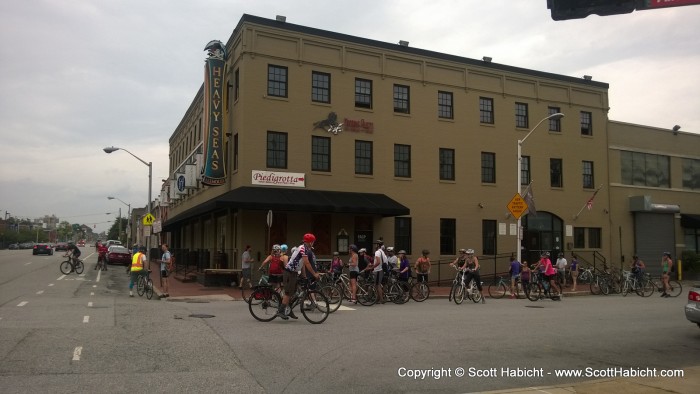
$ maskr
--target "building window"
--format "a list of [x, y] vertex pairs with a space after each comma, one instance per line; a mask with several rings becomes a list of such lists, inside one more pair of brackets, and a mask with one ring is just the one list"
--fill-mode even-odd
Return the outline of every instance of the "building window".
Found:
[[563, 187], [563, 168], [562, 159], [550, 159], [550, 186], [559, 188]]
[[331, 157], [331, 141], [329, 137], [324, 137], [312, 136], [312, 171], [320, 171], [329, 172], [331, 169], [330, 161]]
[[658, 155], [627, 151], [621, 151], [621, 176], [623, 184], [642, 186], [670, 188], [669, 156]]
[[700, 160], [694, 159], [690, 159], [684, 158], [682, 161], [682, 188], [687, 189], [695, 190], [700, 189]]
[[591, 189], [595, 188], [594, 181], [594, 167], [592, 161], [582, 161], [583, 187]]
[[355, 140], [355, 174], [371, 175], [373, 172], [372, 162], [373, 144], [371, 141], [367, 141]]
[[394, 238], [395, 250], [398, 254], [398, 251], [403, 250], [405, 251], [407, 255], [412, 254], [411, 249], [412, 225], [411, 218], [405, 217], [396, 217], [395, 220]]
[[600, 249], [601, 247], [601, 228], [588, 228], [588, 246], [589, 248], [593, 248]]
[[587, 112], [581, 111], [580, 113], [581, 131], [581, 135], [593, 136], [592, 135], [592, 116], [591, 112]]
[[438, 117], [445, 119], [454, 119], [453, 112], [453, 94], [450, 92], [438, 91]]
[[[561, 132], [561, 118], [557, 119], [549, 119], [549, 131], [560, 132]], [[550, 116], [557, 113], [560, 113], [560, 107], [548, 107], [548, 116]]]
[[487, 152], [481, 152], [481, 179], [482, 183], [496, 183], [495, 162], [495, 153]]
[[454, 153], [456, 152], [452, 149], [440, 148], [439, 153], [439, 164], [440, 180], [455, 180], [455, 158]]
[[234, 73], [234, 101], [237, 101], [239, 97], [240, 93], [240, 80], [239, 69], [236, 69]]
[[371, 109], [372, 107], [372, 81], [363, 79], [355, 78], [355, 107]]
[[696, 253], [700, 252], [700, 229], [696, 228], [684, 228], [684, 242], [685, 246], [684, 250], [692, 251]]
[[574, 230], [574, 248], [582, 249], [585, 248], [585, 228], [575, 227]]
[[528, 104], [524, 103], [515, 103], [515, 123], [517, 128], [528, 128], [529, 126], [528, 108]]
[[267, 93], [269, 96], [280, 97], [287, 97], [288, 86], [288, 82], [287, 78], [288, 74], [288, 70], [287, 67], [278, 66], [274, 65], [268, 65], [268, 84]]
[[287, 168], [287, 133], [276, 132], [268, 131], [267, 136], [267, 167], [272, 168]]
[[394, 144], [394, 177], [402, 177], [411, 178], [411, 145], [406, 145]]
[[312, 74], [312, 102], [331, 103], [330, 95], [331, 91], [331, 74], [313, 71]]
[[409, 86], [399, 85], [393, 85], [393, 98], [394, 112], [408, 114], [410, 113], [410, 90]]
[[497, 221], [493, 220], [482, 220], [482, 243], [483, 255], [495, 255], [496, 253], [497, 247], [496, 243], [497, 239]]
[[521, 185], [528, 185], [530, 184], [531, 176], [530, 161], [530, 157], [528, 156], [521, 156], [522, 159], [521, 164]]
[[234, 171], [238, 170], [239, 151], [238, 134], [237, 132], [233, 137], [233, 169]]
[[480, 118], [480, 122], [488, 124], [494, 124], [494, 114], [493, 99], [489, 98], [481, 97], [479, 99]]
[[456, 219], [452, 219], [440, 218], [440, 255], [455, 255], [456, 235]]

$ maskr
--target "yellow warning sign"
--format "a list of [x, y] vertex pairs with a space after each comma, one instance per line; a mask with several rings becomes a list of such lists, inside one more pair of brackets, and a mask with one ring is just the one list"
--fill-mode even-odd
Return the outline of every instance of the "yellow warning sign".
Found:
[[515, 218], [519, 219], [522, 215], [528, 208], [527, 204], [524, 200], [519, 193], [516, 193], [514, 197], [510, 201], [507, 206], [508, 209]]
[[144, 226], [152, 226], [155, 221], [155, 217], [151, 214], [149, 213], [150, 214], [146, 214], [143, 219], [142, 222]]

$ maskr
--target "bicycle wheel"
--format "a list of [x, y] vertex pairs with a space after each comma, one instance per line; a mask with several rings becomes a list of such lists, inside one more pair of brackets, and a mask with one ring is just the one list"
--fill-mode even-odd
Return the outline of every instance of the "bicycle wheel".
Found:
[[643, 280], [639, 287], [637, 291], [637, 294], [643, 297], [649, 297], [653, 294], [655, 290], [653, 282], [650, 280]]
[[481, 293], [477, 288], [475, 284], [472, 284], [471, 292], [471, 296], [470, 298], [474, 303], [478, 303], [482, 300], [482, 296], [483, 297]]
[[145, 292], [145, 281], [143, 277], [144, 276], [139, 276], [137, 280], [137, 292], [139, 296], [143, 296]]
[[405, 302], [404, 299], [404, 293], [403, 289], [398, 282], [393, 282], [389, 288], [389, 295], [392, 302], [396, 304], [402, 304]]
[[402, 301], [401, 303], [403, 304], [409, 301], [411, 297], [410, 293], [411, 287], [408, 282], [400, 282], [400, 285], [402, 289]]
[[537, 283], [530, 283], [526, 292], [527, 297], [530, 301], [534, 302], [539, 300], [541, 295], [541, 290], [540, 286], [537, 285]]
[[271, 288], [266, 287], [262, 287], [254, 290], [250, 295], [248, 303], [250, 313], [257, 321], [268, 322], [275, 318], [281, 303], [281, 298], [279, 294]]
[[327, 299], [329, 303], [330, 308], [329, 313], [333, 313], [341, 306], [343, 298], [341, 291], [334, 285], [326, 285], [319, 290]]
[[145, 282], [145, 292], [147, 299], [151, 300], [154, 292], [153, 286], [153, 282], [149, 277]]
[[629, 292], [630, 294], [631, 289], [629, 288], [631, 287], [629, 282], [627, 280], [622, 286], [621, 293], [623, 297], [626, 297]]
[[365, 306], [369, 306], [374, 305], [377, 301], [377, 295], [376, 290], [373, 286], [369, 285], [365, 286], [361, 286], [360, 287], [358, 283], [357, 292], [357, 300], [361, 305]]
[[303, 315], [308, 322], [314, 324], [321, 324], [326, 320], [330, 312], [330, 306], [327, 298], [320, 292], [312, 290], [306, 293], [304, 299], [300, 304], [300, 308]]
[[414, 284], [411, 290], [411, 297], [414, 301], [418, 302], [422, 302], [426, 300], [429, 296], [430, 292], [430, 288], [426, 283], [422, 282], [417, 282], [419, 283]]
[[676, 297], [680, 295], [682, 291], [682, 287], [681, 283], [675, 280], [669, 280], [670, 289], [668, 290], [668, 294], [672, 297]]
[[607, 278], [599, 282], [600, 289], [602, 294], [605, 295], [609, 295], [611, 292], [611, 285], [610, 280], [611, 279]]
[[82, 274], [84, 269], [84, 265], [82, 261], [77, 261], [75, 264], [75, 271], [78, 275]]
[[500, 282], [489, 285], [488, 292], [490, 297], [492, 298], [499, 299], [504, 297], [507, 291], [506, 287], [504, 283], [499, 281]]
[[71, 261], [65, 261], [60, 264], [60, 271], [65, 275], [66, 275], [70, 274], [72, 270], [72, 266], [70, 262]]
[[452, 288], [451, 286], [450, 292], [448, 298], [448, 302], [452, 302], [453, 301], [455, 292], [460, 285], [457, 283], [453, 283]]
[[600, 295], [602, 291], [601, 290], [600, 281], [602, 280], [599, 278], [594, 278], [590, 283], [589, 287], [592, 294], [596, 295]]
[[456, 305], [457, 304], [462, 304], [463, 301], [465, 296], [466, 291], [465, 287], [460, 284], [456, 284], [453, 286], [454, 290], [453, 299]]

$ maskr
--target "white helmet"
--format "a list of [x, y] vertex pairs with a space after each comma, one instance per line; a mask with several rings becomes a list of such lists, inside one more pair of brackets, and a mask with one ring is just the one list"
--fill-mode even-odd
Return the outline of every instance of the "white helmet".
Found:
[[474, 254], [474, 250], [472, 249], [467, 249], [466, 253], [469, 254], [473, 255]]
[[390, 246], [391, 247], [387, 247], [387, 252], [394, 252], [394, 247]]
[[277, 244], [275, 244], [274, 246], [273, 244], [272, 250], [275, 251], [281, 251], [281, 246]]

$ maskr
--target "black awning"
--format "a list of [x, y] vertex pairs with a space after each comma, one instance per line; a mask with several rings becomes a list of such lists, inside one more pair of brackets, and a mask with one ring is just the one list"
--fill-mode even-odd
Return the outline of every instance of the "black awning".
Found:
[[164, 230], [169, 230], [176, 223], [213, 211], [226, 208], [234, 208], [248, 210], [262, 210], [308, 212], [341, 213], [368, 214], [385, 216], [398, 216], [410, 214], [410, 209], [383, 194], [315, 190], [260, 187], [240, 187], [190, 209], [167, 221], [164, 225]]
[[692, 214], [681, 214], [681, 226], [685, 228], [700, 228], [700, 215]]

